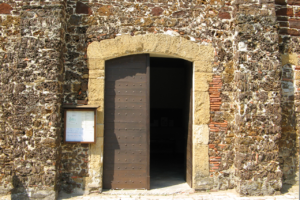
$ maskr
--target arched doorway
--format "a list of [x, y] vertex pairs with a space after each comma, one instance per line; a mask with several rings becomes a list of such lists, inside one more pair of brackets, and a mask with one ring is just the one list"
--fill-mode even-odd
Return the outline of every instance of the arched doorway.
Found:
[[182, 59], [166, 58], [150, 58], [149, 54], [140, 54], [121, 57], [106, 61], [105, 81], [104, 136], [103, 177], [103, 189], [146, 189], [164, 187], [181, 183], [187, 181], [191, 187], [192, 173], [192, 114], [192, 106], [191, 102], [192, 92], [192, 63]]
[[192, 93], [193, 99], [193, 110], [191, 114], [193, 118], [192, 138], [196, 138], [193, 143], [191, 149], [193, 162], [191, 176], [193, 189], [203, 184], [202, 179], [209, 176], [208, 141], [208, 124], [210, 119], [209, 106], [208, 82], [212, 81], [212, 66], [214, 54], [214, 49], [210, 46], [200, 45], [180, 37], [175, 37], [162, 34], [149, 34], [147, 35], [131, 36], [127, 35], [121, 36], [114, 39], [104, 40], [100, 42], [93, 42], [88, 47], [89, 82], [88, 91], [89, 104], [100, 106], [97, 110], [97, 120], [96, 143], [90, 145], [89, 158], [89, 176], [86, 180], [86, 184], [87, 188], [102, 188], [103, 170], [103, 143], [104, 139], [103, 135], [105, 127], [104, 124], [104, 104], [105, 98], [104, 93], [106, 61], [111, 59], [129, 55], [140, 54], [146, 53], [152, 55], [157, 55], [165, 57], [181, 58], [189, 61], [193, 63], [193, 79], [192, 77], [193, 87]]

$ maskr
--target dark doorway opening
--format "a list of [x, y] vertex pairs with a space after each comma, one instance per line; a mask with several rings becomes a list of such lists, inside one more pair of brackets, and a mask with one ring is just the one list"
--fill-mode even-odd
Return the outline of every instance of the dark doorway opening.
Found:
[[150, 60], [150, 180], [150, 185], [151, 189], [166, 187], [187, 182], [187, 169], [187, 149], [192, 147], [187, 147], [187, 142], [189, 126], [190, 101], [192, 84], [192, 63], [181, 59], [151, 57]]

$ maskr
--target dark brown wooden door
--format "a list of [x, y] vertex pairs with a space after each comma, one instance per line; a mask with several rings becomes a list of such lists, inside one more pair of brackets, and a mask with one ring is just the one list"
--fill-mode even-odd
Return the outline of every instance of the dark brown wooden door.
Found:
[[106, 61], [105, 74], [105, 83], [104, 136], [104, 150], [103, 173], [103, 188], [108, 189], [150, 189], [149, 164], [149, 144], [149, 114], [149, 54], [142, 54], [117, 58], [112, 60]]

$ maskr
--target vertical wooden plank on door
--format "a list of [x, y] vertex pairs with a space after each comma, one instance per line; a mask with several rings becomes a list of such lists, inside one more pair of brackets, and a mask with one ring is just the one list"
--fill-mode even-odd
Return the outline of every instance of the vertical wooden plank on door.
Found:
[[149, 54], [140, 54], [113, 59], [106, 62], [105, 73], [104, 132], [103, 181], [103, 189], [149, 189], [149, 163], [149, 114]]

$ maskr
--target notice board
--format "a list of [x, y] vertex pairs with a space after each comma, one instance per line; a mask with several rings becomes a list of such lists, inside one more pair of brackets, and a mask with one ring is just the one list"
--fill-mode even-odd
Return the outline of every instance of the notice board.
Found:
[[96, 110], [94, 109], [65, 109], [65, 127], [64, 142], [69, 143], [95, 143], [95, 139], [96, 131], [95, 129], [96, 125]]

